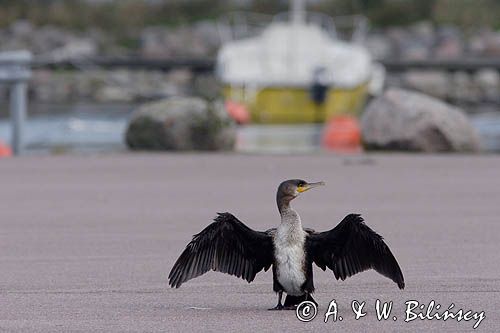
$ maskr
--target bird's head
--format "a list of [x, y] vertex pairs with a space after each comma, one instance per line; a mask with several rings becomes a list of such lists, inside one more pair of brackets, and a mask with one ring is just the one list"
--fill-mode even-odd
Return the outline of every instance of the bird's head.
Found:
[[292, 200], [302, 193], [316, 187], [325, 185], [325, 183], [321, 181], [321, 182], [310, 183], [304, 180], [298, 179], [287, 180], [282, 182], [279, 186], [277, 192], [277, 201], [279, 209], [284, 204], [288, 204]]

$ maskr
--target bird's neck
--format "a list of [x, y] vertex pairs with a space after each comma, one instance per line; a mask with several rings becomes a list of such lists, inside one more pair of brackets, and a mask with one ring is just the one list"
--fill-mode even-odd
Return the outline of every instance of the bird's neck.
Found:
[[280, 208], [281, 222], [281, 224], [285, 224], [302, 230], [301, 219], [298, 213], [288, 204], [289, 205], [284, 206]]
[[290, 201], [294, 198], [292, 196], [288, 196], [284, 195], [279, 192], [278, 192], [276, 197], [276, 201], [278, 209], [281, 215], [284, 211], [291, 209], [290, 205]]
[[300, 216], [290, 205], [291, 200], [293, 200], [294, 196], [285, 196], [278, 192], [277, 197], [276, 197], [278, 209], [280, 213], [281, 217], [281, 225], [288, 225], [292, 227], [296, 227], [301, 230], [302, 229]]

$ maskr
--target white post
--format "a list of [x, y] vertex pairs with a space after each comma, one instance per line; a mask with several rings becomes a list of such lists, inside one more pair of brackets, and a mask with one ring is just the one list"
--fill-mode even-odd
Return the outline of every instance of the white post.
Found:
[[10, 52], [4, 52], [0, 53], [0, 83], [4, 83], [10, 85], [10, 116], [12, 124], [12, 136], [11, 143], [14, 154], [18, 155], [22, 154], [24, 145], [23, 138], [24, 126], [27, 110], [27, 82], [31, 76], [30, 66], [32, 58], [31, 52], [23, 51], [12, 51]]
[[15, 155], [21, 155], [23, 151], [24, 144], [23, 139], [24, 125], [26, 116], [27, 100], [27, 86], [26, 82], [22, 81], [18, 81], [12, 84], [10, 95], [10, 114], [12, 118], [12, 148]]

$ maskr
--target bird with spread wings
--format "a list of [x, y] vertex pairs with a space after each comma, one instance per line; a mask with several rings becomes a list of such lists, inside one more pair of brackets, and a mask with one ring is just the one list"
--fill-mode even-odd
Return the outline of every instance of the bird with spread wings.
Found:
[[[211, 270], [229, 274], [252, 282], [258, 272], [273, 267], [273, 290], [279, 294], [278, 304], [274, 309], [291, 309], [304, 300], [314, 301], [311, 295], [314, 291], [312, 263], [324, 270], [330, 269], [338, 281], [371, 268], [395, 282], [401, 290], [405, 287], [404, 277], [396, 259], [381, 236], [367, 226], [359, 214], [349, 214], [336, 226], [331, 230], [320, 232], [302, 227], [300, 216], [290, 207], [290, 202], [300, 194], [323, 183], [310, 183], [296, 179], [284, 182], [278, 187], [277, 202], [281, 217], [281, 223], [278, 227], [264, 231], [255, 231], [247, 226], [230, 213], [219, 213], [213, 222], [193, 237], [174, 265], [169, 275], [169, 285], [178, 288], [185, 282]], [[281, 302], [283, 292], [288, 294], [283, 306]]]

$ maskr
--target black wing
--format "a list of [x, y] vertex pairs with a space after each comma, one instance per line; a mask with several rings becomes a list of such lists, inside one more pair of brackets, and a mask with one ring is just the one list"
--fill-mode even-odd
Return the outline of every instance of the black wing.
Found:
[[313, 260], [321, 269], [326, 270], [326, 266], [333, 271], [336, 278], [343, 280], [355, 274], [372, 268], [381, 274], [391, 279], [397, 284], [400, 289], [404, 289], [405, 284], [403, 275], [399, 266], [395, 258], [381, 236], [368, 227], [361, 216], [356, 214], [350, 214], [343, 219], [336, 227], [329, 231], [318, 233], [314, 232], [310, 232], [307, 238], [307, 251], [311, 255]]
[[182, 283], [199, 276], [210, 270], [226, 273], [242, 278], [250, 282], [254, 279], [257, 273], [263, 269], [268, 270], [272, 263], [273, 257], [273, 247], [272, 236], [267, 232], [253, 231], [230, 213], [219, 213], [213, 222], [202, 231], [194, 236], [174, 265], [169, 275], [169, 286], [179, 288]]

